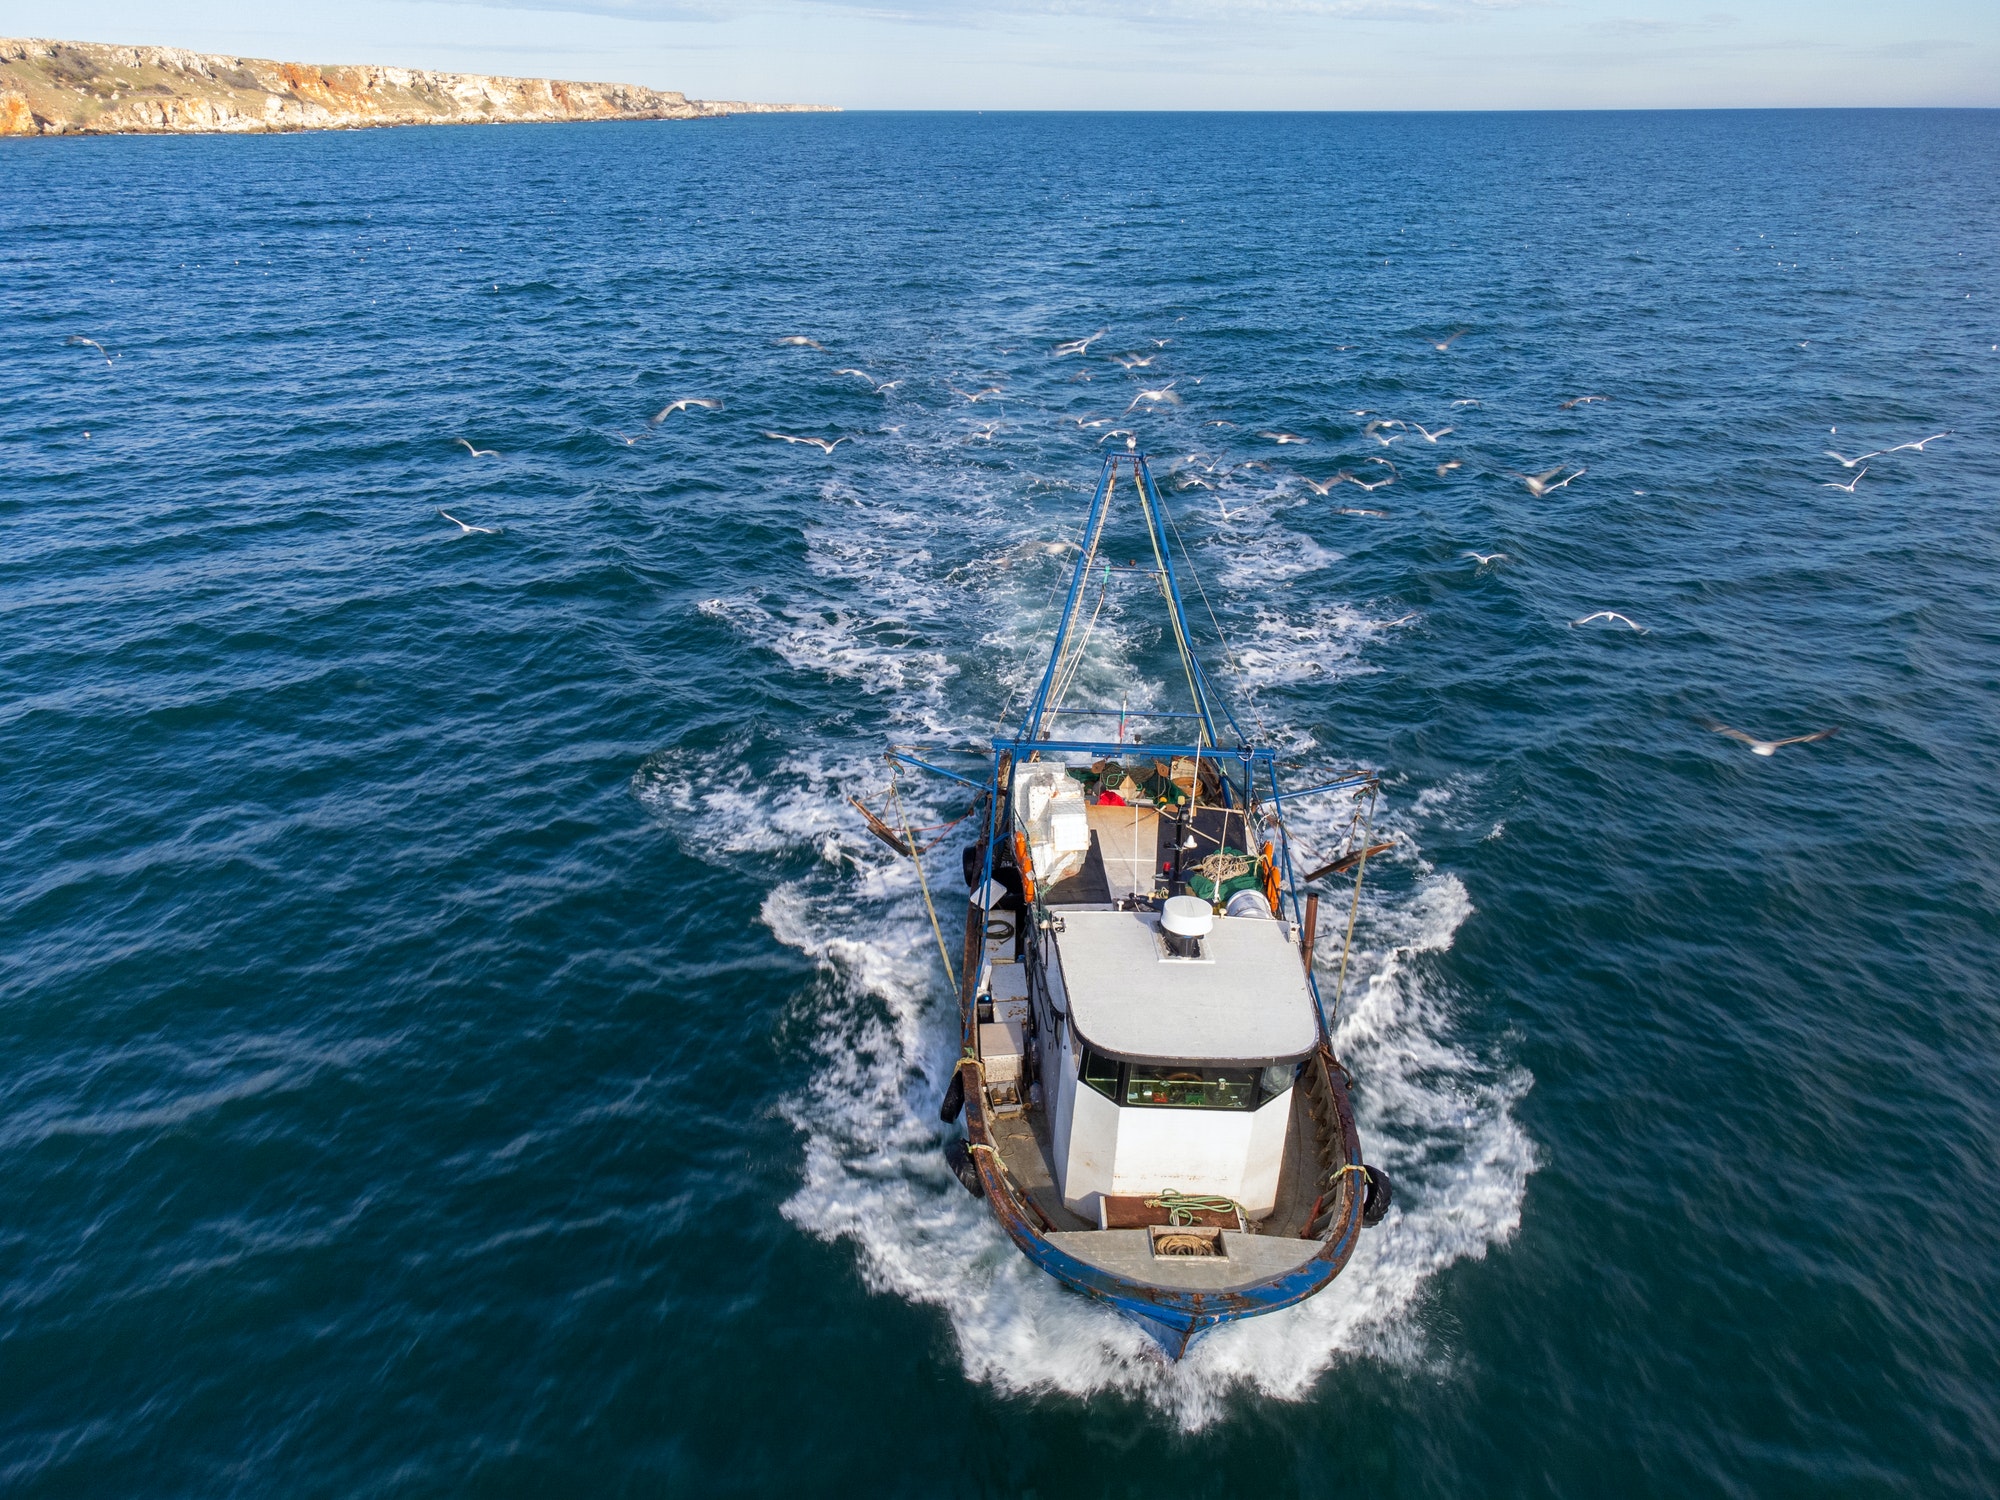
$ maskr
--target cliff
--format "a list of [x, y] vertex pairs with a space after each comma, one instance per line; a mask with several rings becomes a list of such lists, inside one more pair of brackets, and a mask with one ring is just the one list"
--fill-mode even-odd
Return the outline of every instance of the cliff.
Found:
[[694, 118], [740, 113], [813, 112], [826, 106], [705, 101], [631, 85], [501, 77], [372, 66], [319, 66], [195, 53], [173, 48], [0, 38], [0, 135], [259, 132], [402, 125]]

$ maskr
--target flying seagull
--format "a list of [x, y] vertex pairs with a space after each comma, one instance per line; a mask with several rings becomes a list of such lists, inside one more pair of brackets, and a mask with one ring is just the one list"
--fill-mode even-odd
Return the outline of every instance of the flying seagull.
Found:
[[1157, 389], [1140, 389], [1126, 409], [1127, 412], [1143, 403], [1156, 403], [1179, 404], [1181, 399], [1173, 392], [1172, 387], [1177, 382], [1171, 381], [1165, 386]]
[[1562, 409], [1569, 410], [1579, 406], [1608, 400], [1609, 398], [1599, 395], [1587, 395], [1558, 403]]
[[1113, 361], [1126, 370], [1148, 367], [1153, 363], [1158, 355], [1149, 355], [1145, 356], [1133, 355], [1131, 356], [1113, 356]]
[[1441, 341], [1433, 340], [1427, 340], [1435, 350], [1442, 352], [1448, 350], [1456, 341], [1464, 336], [1467, 330], [1461, 329], [1454, 332]]
[[1419, 423], [1408, 424], [1429, 443], [1435, 444], [1440, 437], [1452, 433], [1456, 429], [1449, 427], [1443, 428], [1433, 432], [1425, 428]]
[[1090, 345], [1108, 332], [1108, 328], [1101, 328], [1090, 335], [1082, 339], [1059, 344], [1051, 350], [1052, 357], [1063, 357], [1068, 355], [1085, 353]]
[[820, 448], [828, 457], [840, 443], [851, 440], [846, 435], [829, 441], [823, 438], [794, 436], [766, 430], [763, 435], [770, 439], [784, 441], [790, 444], [801, 444]]
[[1568, 485], [1588, 470], [1580, 469], [1558, 483], [1552, 483], [1554, 476], [1562, 472], [1562, 465], [1537, 475], [1530, 475], [1508, 470], [1513, 477], [1521, 479], [1534, 497], [1540, 498], [1553, 491]]
[[719, 410], [722, 406], [721, 401], [705, 398], [681, 398], [669, 404], [649, 419], [649, 427], [657, 426], [673, 413], [690, 408], [699, 408], [709, 410]]
[[1830, 487], [1851, 495], [1855, 493], [1856, 486], [1869, 470], [1864, 467], [1845, 484], [1834, 482], [1823, 482], [1823, 487]]
[[1286, 432], [1266, 431], [1259, 432], [1257, 436], [1275, 441], [1278, 445], [1293, 444], [1304, 444], [1308, 442], [1307, 438]]
[[1386, 447], [1398, 440], [1400, 435], [1386, 438], [1379, 436], [1380, 429], [1391, 427], [1401, 428], [1407, 426], [1401, 420], [1377, 419], [1368, 423], [1364, 429], [1363, 436], [1371, 438]]
[[1344, 470], [1323, 482], [1318, 482], [1305, 475], [1298, 476], [1307, 487], [1317, 495], [1323, 497], [1327, 495], [1339, 484], [1352, 477]]
[[1922, 452], [1928, 443], [1950, 435], [1949, 432], [1940, 432], [1920, 441], [1898, 445], [1888, 450], [1883, 450], [1884, 454], [1911, 449]]
[[1480, 569], [1484, 569], [1499, 561], [1508, 560], [1506, 554], [1497, 552], [1488, 554], [1483, 554], [1476, 551], [1467, 550], [1463, 555], [1476, 561]]
[[439, 508], [437, 513], [443, 518], [460, 527], [460, 535], [479, 534], [497, 534], [495, 529], [469, 525]]
[[105, 360], [108, 368], [112, 366], [112, 358], [100, 343], [94, 340], [80, 336], [70, 336], [66, 342], [70, 345], [88, 346], [94, 348]]
[[812, 339], [804, 336], [795, 335], [779, 338], [774, 342], [779, 346], [788, 346], [807, 347], [817, 350], [823, 350], [824, 346]]
[[1727, 736], [1748, 746], [1753, 754], [1766, 757], [1773, 756], [1779, 748], [1790, 745], [1811, 743], [1827, 739], [1838, 732], [1838, 726], [1808, 734], [1772, 740], [1763, 740], [1739, 730], [1705, 718], [1700, 718], [1695, 721], [1710, 731]]
[[1112, 438], [1121, 437], [1133, 438], [1133, 430], [1123, 429], [1112, 429], [1097, 440], [1099, 446]]
[[1832, 450], [1824, 450], [1826, 456], [1833, 457], [1846, 468], [1851, 469], [1857, 464], [1876, 456], [1882, 456], [1882, 452], [1878, 451], [1866, 453], [1850, 458], [1843, 456]]
[[968, 393], [948, 384], [947, 388], [960, 395], [971, 403], [977, 403], [989, 396], [1005, 395], [1000, 386], [988, 386], [976, 392]]
[[1480, 400], [1468, 398], [1456, 400], [1451, 403], [1453, 407], [1476, 407], [1481, 405]]
[[495, 450], [483, 450], [475, 448], [470, 442], [461, 437], [453, 441], [466, 448], [469, 454], [475, 458], [500, 456]]
[[1638, 625], [1623, 614], [1612, 611], [1602, 610], [1569, 622], [1572, 628], [1588, 624], [1600, 619], [1622, 623], [1639, 633], [1649, 633], [1645, 628]]
[[1438, 465], [1435, 472], [1438, 477], [1446, 477], [1450, 471], [1461, 467], [1461, 462], [1457, 460], [1451, 460]]
[[1388, 513], [1384, 510], [1349, 507], [1340, 507], [1337, 513], [1344, 515], [1361, 516], [1376, 518], [1386, 518]]

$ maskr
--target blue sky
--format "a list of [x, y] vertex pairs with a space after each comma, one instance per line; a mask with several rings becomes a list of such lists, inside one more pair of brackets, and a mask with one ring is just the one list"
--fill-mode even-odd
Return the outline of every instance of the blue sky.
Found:
[[342, 0], [341, 4], [256, 0], [0, 0], [0, 35], [174, 44], [209, 51], [320, 62], [360, 62], [651, 84], [703, 97], [824, 102], [854, 108], [1385, 109], [2000, 105], [2000, 0], [1917, 0], [1899, 5], [1836, 0], [1288, 0], [608, 0]]

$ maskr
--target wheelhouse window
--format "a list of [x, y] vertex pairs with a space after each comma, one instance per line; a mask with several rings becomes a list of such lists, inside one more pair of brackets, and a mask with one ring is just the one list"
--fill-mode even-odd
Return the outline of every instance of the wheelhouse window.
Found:
[[1185, 1066], [1173, 1064], [1130, 1064], [1126, 1066], [1122, 1102], [1127, 1105], [1242, 1110], [1253, 1109], [1257, 1101], [1259, 1070]]
[[1082, 1064], [1081, 1078], [1084, 1083], [1115, 1102], [1119, 1099], [1121, 1066], [1118, 1062], [1086, 1049]]
[[1293, 1066], [1279, 1062], [1263, 1068], [1236, 1068], [1170, 1063], [1121, 1063], [1086, 1048], [1080, 1070], [1080, 1081], [1116, 1103], [1130, 1107], [1153, 1107], [1252, 1110], [1284, 1093], [1292, 1084]]

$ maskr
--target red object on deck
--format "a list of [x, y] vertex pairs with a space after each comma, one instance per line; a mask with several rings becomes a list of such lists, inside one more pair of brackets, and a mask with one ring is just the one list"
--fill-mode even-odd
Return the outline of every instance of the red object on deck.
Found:
[[1114, 792], [1104, 791], [1098, 794], [1096, 805], [1103, 806], [1124, 806], [1128, 805], [1123, 798]]

